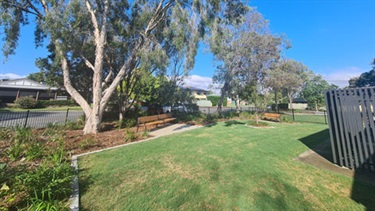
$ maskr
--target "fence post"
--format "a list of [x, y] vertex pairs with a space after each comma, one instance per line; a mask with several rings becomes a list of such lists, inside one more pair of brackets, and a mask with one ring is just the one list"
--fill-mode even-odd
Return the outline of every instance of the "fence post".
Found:
[[295, 121], [295, 117], [294, 110], [293, 108], [292, 111], [293, 121]]
[[65, 116], [65, 121], [64, 125], [66, 125], [68, 117], [69, 112], [69, 108], [67, 108], [66, 117]]
[[26, 116], [24, 124], [24, 129], [27, 125], [27, 123], [29, 115], [29, 110], [27, 110]]
[[323, 110], [325, 122], [326, 125], [327, 123], [327, 119], [326, 112], [327, 111]]

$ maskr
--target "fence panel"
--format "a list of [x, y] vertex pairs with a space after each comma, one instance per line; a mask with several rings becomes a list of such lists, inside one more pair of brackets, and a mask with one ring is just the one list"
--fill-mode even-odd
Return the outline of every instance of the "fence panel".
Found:
[[21, 127], [42, 128], [47, 127], [50, 123], [62, 125], [66, 123], [66, 121], [75, 121], [84, 114], [82, 110], [69, 110], [64, 111], [33, 111], [27, 110], [29, 111], [15, 112], [0, 112], [0, 127], [17, 127], [17, 126]]
[[330, 132], [331, 145], [334, 158], [333, 159], [336, 164], [353, 169], [361, 168], [375, 170], [374, 161], [375, 163], [375, 155], [374, 151], [375, 145], [375, 117], [374, 113], [375, 101], [375, 87], [369, 87], [367, 88], [362, 88], [338, 90], [329, 90], [325, 94]]
[[292, 111], [283, 113], [281, 118], [287, 121], [299, 122], [314, 123], [323, 124], [327, 124], [327, 116], [325, 111], [321, 111], [308, 113], [298, 113], [293, 110]]

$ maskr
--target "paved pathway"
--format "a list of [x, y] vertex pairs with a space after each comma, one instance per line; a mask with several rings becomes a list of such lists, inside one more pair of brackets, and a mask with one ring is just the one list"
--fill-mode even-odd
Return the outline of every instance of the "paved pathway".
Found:
[[162, 128], [158, 128], [154, 130], [149, 133], [150, 135], [156, 137], [168, 135], [172, 134], [186, 131], [202, 127], [202, 126], [193, 125], [185, 124], [171, 124], [173, 125], [169, 125]]

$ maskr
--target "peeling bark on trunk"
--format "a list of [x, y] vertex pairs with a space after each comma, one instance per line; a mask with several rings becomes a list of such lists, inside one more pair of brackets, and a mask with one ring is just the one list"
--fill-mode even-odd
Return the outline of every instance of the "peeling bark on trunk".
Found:
[[293, 108], [293, 104], [292, 93], [288, 92], [288, 97], [290, 106], [290, 110], [294, 109]]
[[235, 98], [236, 112], [239, 113], [240, 113], [240, 101], [238, 93]]

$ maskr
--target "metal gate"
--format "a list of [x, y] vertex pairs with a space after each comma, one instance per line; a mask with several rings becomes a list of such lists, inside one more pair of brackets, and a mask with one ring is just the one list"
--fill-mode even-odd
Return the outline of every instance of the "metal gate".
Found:
[[328, 120], [330, 131], [330, 136], [334, 163], [353, 169], [363, 168], [366, 169], [374, 170], [375, 156], [374, 150], [375, 146], [375, 116], [374, 112], [375, 102], [375, 87], [370, 87], [366, 88], [360, 88], [337, 90], [328, 90], [325, 95]]

